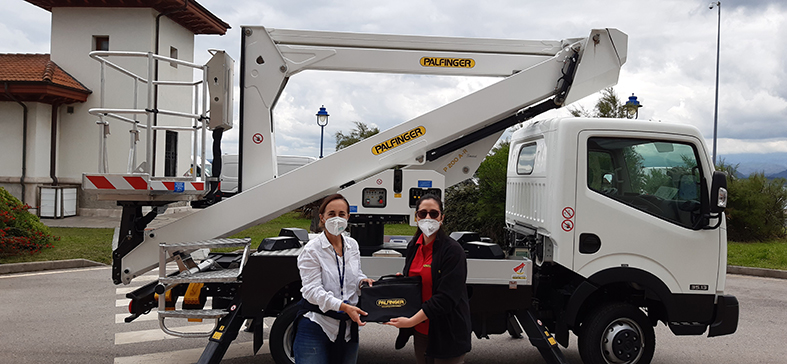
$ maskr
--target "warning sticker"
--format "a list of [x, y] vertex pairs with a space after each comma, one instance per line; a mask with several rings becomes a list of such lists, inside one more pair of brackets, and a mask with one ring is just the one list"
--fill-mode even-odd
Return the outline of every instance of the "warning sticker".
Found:
[[569, 232], [572, 230], [573, 230], [574, 225], [573, 221], [569, 220], [565, 220], [561, 225], [562, 229], [567, 232]]
[[562, 211], [562, 215], [564, 219], [572, 219], [574, 216], [574, 212], [573, 208], [569, 207], [565, 207]]
[[255, 144], [259, 144], [263, 142], [263, 135], [259, 133], [257, 133], [253, 135], [252, 140]]

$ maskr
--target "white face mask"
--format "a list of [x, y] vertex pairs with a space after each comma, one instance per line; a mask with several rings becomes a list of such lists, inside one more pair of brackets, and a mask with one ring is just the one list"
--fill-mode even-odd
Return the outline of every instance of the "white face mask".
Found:
[[324, 224], [326, 231], [333, 235], [337, 236], [341, 234], [346, 228], [348, 223], [347, 219], [338, 216], [327, 219]]
[[432, 219], [422, 219], [417, 222], [418, 227], [419, 227], [423, 234], [429, 237], [439, 230], [441, 224], [439, 221]]

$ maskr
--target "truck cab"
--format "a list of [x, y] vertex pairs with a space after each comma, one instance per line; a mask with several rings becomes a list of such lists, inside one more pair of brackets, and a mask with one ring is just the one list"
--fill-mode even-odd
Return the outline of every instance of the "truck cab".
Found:
[[[507, 178], [506, 225], [521, 240], [529, 240], [536, 273], [565, 287], [566, 296], [556, 300], [553, 293], [544, 299], [553, 304], [557, 340], [567, 343], [567, 329], [577, 332], [594, 318], [589, 312], [609, 302], [623, 303], [646, 310], [650, 322], [664, 321], [676, 335], [702, 334], [711, 326], [709, 337], [733, 332], [737, 322], [737, 302], [732, 296], [724, 296], [726, 261], [726, 227], [722, 211], [726, 197], [724, 174], [715, 172], [699, 131], [694, 127], [680, 124], [612, 119], [567, 118], [532, 122], [513, 134], [510, 149]], [[720, 329], [721, 320], [731, 327]], [[645, 328], [640, 328], [640, 336], [647, 336]], [[720, 317], [719, 311], [727, 312], [728, 317]]]

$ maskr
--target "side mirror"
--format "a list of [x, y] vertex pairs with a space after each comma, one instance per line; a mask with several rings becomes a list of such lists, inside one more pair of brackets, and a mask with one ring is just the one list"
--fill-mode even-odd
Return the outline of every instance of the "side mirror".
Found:
[[714, 171], [712, 180], [710, 204], [710, 213], [720, 213], [724, 211], [727, 205], [728, 194], [727, 187], [727, 173], [720, 171]]

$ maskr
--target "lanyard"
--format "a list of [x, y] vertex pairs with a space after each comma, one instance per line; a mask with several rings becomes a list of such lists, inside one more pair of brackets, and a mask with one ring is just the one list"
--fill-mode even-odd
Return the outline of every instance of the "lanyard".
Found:
[[343, 289], [344, 283], [344, 279], [346, 274], [345, 257], [344, 245], [344, 241], [342, 238], [342, 253], [343, 251], [342, 260], [342, 265], [341, 267], [339, 266], [338, 253], [337, 254], [334, 248], [333, 250], [335, 254], [335, 255], [339, 277], [341, 299], [344, 300]]

